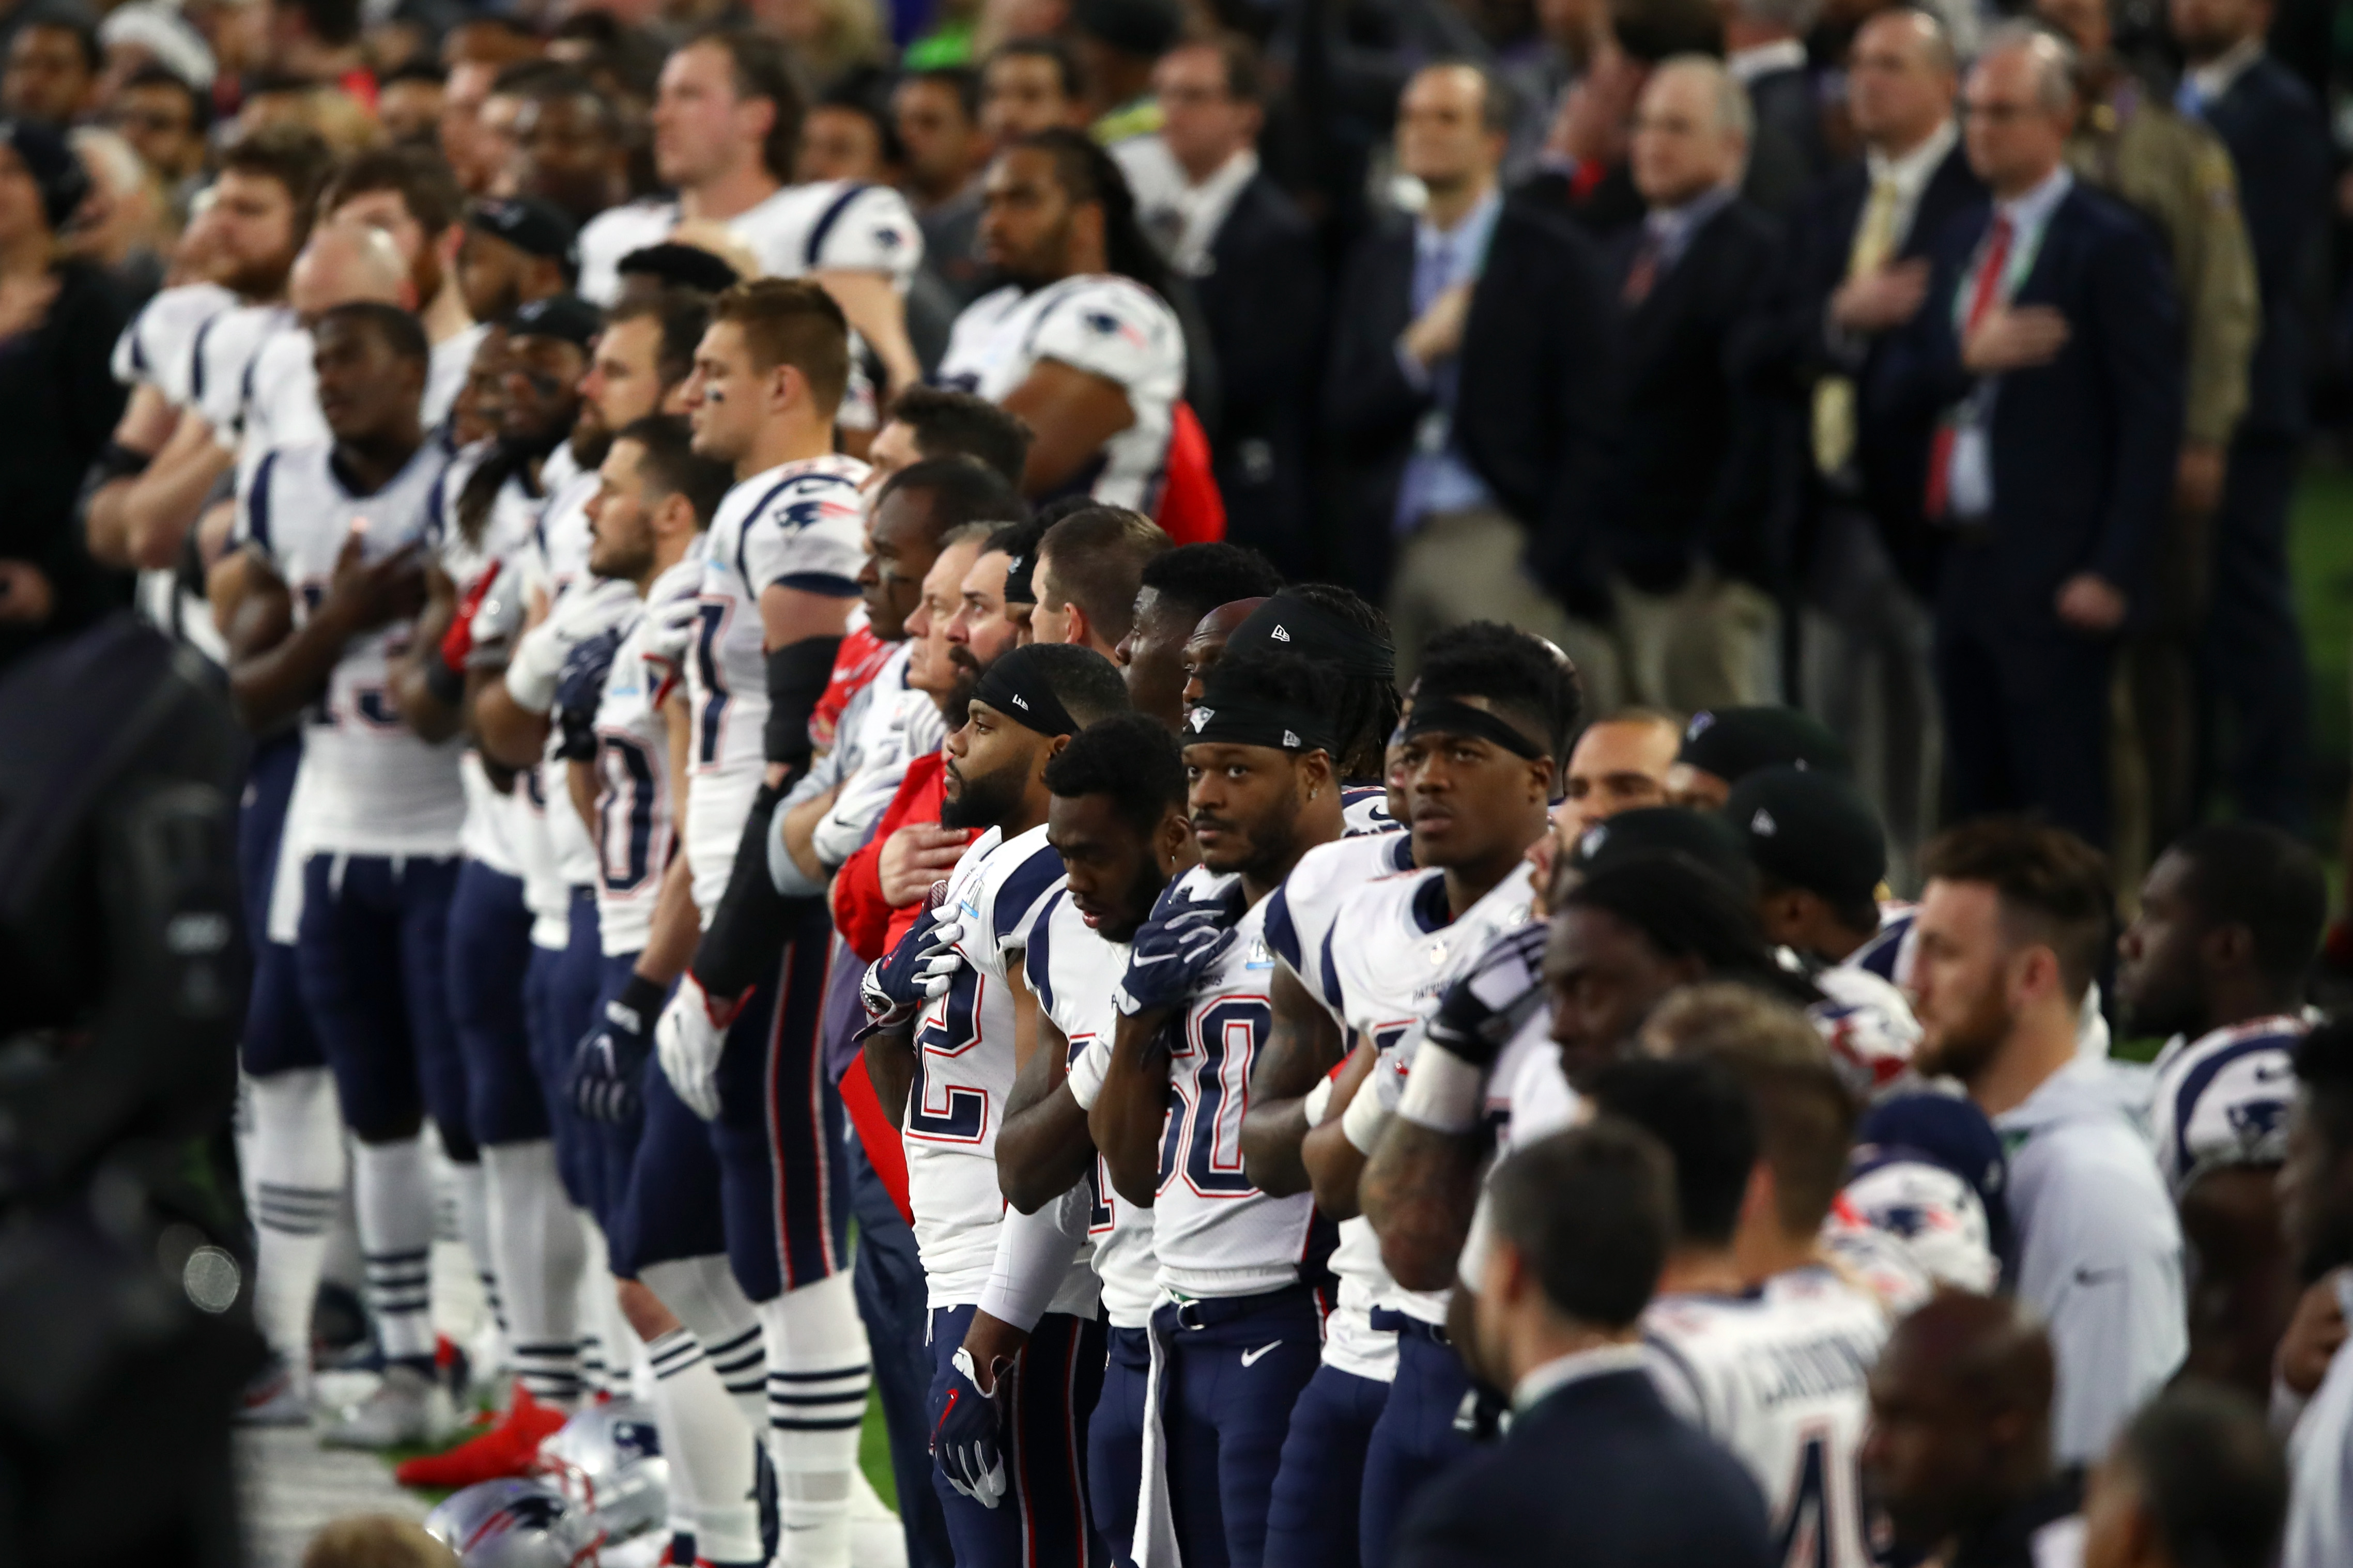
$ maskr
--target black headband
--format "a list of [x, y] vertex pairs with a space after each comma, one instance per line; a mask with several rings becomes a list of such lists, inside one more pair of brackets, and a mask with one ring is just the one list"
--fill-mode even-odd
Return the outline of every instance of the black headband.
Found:
[[1048, 737], [1073, 735], [1080, 729], [1045, 682], [1026, 670], [1025, 662], [1008, 654], [982, 674], [971, 700], [986, 703], [1003, 717]]
[[1034, 584], [1034, 574], [1039, 552], [1034, 548], [1009, 554], [1003, 595], [1008, 605], [1036, 605], [1037, 599]]
[[1239, 744], [1301, 752], [1318, 750], [1332, 752], [1335, 748], [1327, 716], [1289, 704], [1247, 697], [1227, 697], [1213, 690], [1188, 715], [1179, 739], [1183, 744]]
[[1398, 740], [1409, 742], [1425, 732], [1439, 731], [1483, 739], [1522, 758], [1535, 760], [1547, 754], [1545, 749], [1504, 718], [1453, 698], [1418, 699], [1400, 728]]
[[1387, 640], [1351, 625], [1310, 602], [1286, 592], [1269, 597], [1229, 636], [1227, 652], [1261, 645], [1281, 647], [1333, 668], [1343, 677], [1389, 681], [1395, 677], [1394, 649]]

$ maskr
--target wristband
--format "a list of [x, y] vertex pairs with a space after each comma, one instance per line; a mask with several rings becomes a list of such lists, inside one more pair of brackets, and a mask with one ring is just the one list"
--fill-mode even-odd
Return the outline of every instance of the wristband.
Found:
[[1320, 1079], [1303, 1100], [1303, 1108], [1307, 1126], [1312, 1129], [1321, 1124], [1324, 1120], [1334, 1091], [1334, 1079], [1327, 1075]]
[[1092, 1111], [1100, 1096], [1107, 1070], [1109, 1052], [1092, 1044], [1069, 1065], [1065, 1081], [1072, 1098], [1082, 1110]]
[[1480, 1069], [1432, 1041], [1416, 1058], [1397, 1114], [1418, 1125], [1449, 1135], [1463, 1134], [1476, 1126], [1484, 1089], [1484, 1075]]
[[1340, 1124], [1343, 1134], [1360, 1153], [1369, 1156], [1374, 1152], [1383, 1130], [1389, 1122], [1391, 1112], [1381, 1105], [1379, 1095], [1368, 1084], [1362, 1086], [1343, 1112]]

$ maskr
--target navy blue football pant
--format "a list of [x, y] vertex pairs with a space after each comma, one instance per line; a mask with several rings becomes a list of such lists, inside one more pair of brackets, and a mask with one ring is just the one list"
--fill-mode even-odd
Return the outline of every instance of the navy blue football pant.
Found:
[[[619, 1235], [645, 1127], [644, 1084], [639, 1082], [639, 1109], [621, 1123], [581, 1122], [594, 1171], [596, 1205], [593, 1214], [607, 1237], [617, 1278], [634, 1278], [634, 1270], [623, 1270]], [[637, 953], [599, 958], [598, 984], [590, 1014], [593, 1022], [602, 1022], [607, 1003], [617, 999], [634, 975]], [[550, 1088], [550, 1096], [571, 1107], [568, 1068], [565, 1080]], [[660, 1076], [649, 1055], [643, 1067], [654, 1077]]]
[[[1010, 1374], [1010, 1387], [1000, 1399], [1000, 1436], [1009, 1489], [992, 1510], [956, 1491], [934, 1465], [930, 1480], [944, 1513], [957, 1568], [1092, 1568], [1104, 1559], [1088, 1513], [1084, 1482], [1088, 1416], [1099, 1398], [1104, 1359], [1103, 1326], [1098, 1321], [1050, 1312], [1041, 1318]], [[952, 1358], [964, 1341], [977, 1307], [934, 1309], [929, 1321], [934, 1370], [925, 1409], [942, 1396], [954, 1372]]]
[[1363, 1468], [1359, 1532], [1363, 1568], [1384, 1568], [1398, 1526], [1419, 1490], [1475, 1449], [1474, 1440], [1456, 1428], [1456, 1418], [1472, 1384], [1460, 1355], [1440, 1328], [1398, 1312], [1375, 1310], [1373, 1326], [1398, 1331], [1398, 1370], [1384, 1409], [1372, 1430]]
[[642, 1113], [627, 1185], [607, 1236], [615, 1275], [635, 1279], [643, 1268], [659, 1263], [723, 1254], [729, 1247], [721, 1198], [722, 1176], [709, 1126], [680, 1101], [654, 1057], [648, 1056], [640, 1083]]
[[852, 1287], [871, 1351], [874, 1389], [883, 1414], [910, 1568], [952, 1568], [955, 1558], [932, 1479], [927, 1399], [934, 1370], [929, 1343], [926, 1285], [913, 1232], [854, 1137], [844, 1147], [845, 1170], [851, 1179], [857, 1230]]
[[549, 1138], [548, 1106], [531, 1057], [523, 984], [533, 952], [530, 938], [533, 917], [524, 901], [523, 881], [469, 858], [460, 864], [448, 911], [448, 968], [451, 1022], [465, 1062], [471, 1132], [479, 1144], [501, 1145]]
[[1318, 1366], [1293, 1408], [1270, 1502], [1264, 1552], [1266, 1562], [1280, 1568], [1359, 1568], [1359, 1507], [1366, 1482], [1365, 1459], [1373, 1429], [1389, 1396], [1389, 1384], [1355, 1374], [1326, 1363]]
[[304, 902], [296, 950], [301, 990], [335, 1079], [344, 1122], [366, 1142], [406, 1137], [429, 1110], [449, 1159], [463, 1164], [475, 1159], [465, 1068], [448, 1009], [447, 916], [459, 866], [457, 858], [348, 856], [321, 853], [309, 857], [304, 868]]
[[1168, 1458], [1167, 1475], [1178, 1548], [1186, 1568], [1256, 1568], [1266, 1560], [1269, 1510], [1293, 1406], [1320, 1363], [1321, 1316], [1312, 1290], [1302, 1284], [1256, 1296], [1170, 1303], [1155, 1311], [1153, 1324], [1166, 1349], [1161, 1416]]
[[595, 1214], [606, 1201], [597, 1188], [603, 1163], [597, 1141], [574, 1109], [568, 1091], [570, 1068], [579, 1043], [596, 1010], [604, 969], [593, 889], [575, 886], [569, 892], [566, 946], [557, 949], [533, 947], [525, 993], [532, 1068], [548, 1111], [549, 1130], [555, 1145], [559, 1173], [573, 1205]]
[[1149, 1330], [1113, 1327], [1106, 1328], [1106, 1363], [1102, 1392], [1088, 1426], [1088, 1479], [1091, 1515], [1112, 1559], [1124, 1567], [1134, 1563], [1133, 1547], [1142, 1482], [1143, 1437], [1147, 1411], [1151, 1352]]
[[258, 742], [250, 757], [248, 781], [239, 813], [237, 858], [242, 901], [255, 961], [247, 1016], [240, 1043], [240, 1060], [248, 1076], [262, 1077], [289, 1069], [323, 1068], [327, 1061], [302, 999], [294, 947], [268, 940], [268, 918], [289, 804], [302, 752], [301, 735], [297, 731]]

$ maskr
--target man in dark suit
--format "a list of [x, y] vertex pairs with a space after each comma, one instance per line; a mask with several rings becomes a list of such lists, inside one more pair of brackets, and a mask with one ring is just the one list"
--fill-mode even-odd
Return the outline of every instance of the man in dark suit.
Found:
[[1953, 810], [1961, 816], [2035, 807], [2099, 847], [2110, 840], [2106, 737], [2112, 659], [2168, 504], [2182, 424], [2183, 336], [2159, 239], [2137, 215], [2076, 182], [2063, 162], [2074, 110], [2071, 50], [2049, 34], [2017, 24], [1996, 29], [1968, 79], [1963, 103], [1967, 153], [1993, 201], [1965, 213], [1938, 237], [1927, 303], [1874, 370], [1873, 395], [1890, 418], [1936, 411], [1923, 511], [1947, 532], [1937, 589], [1936, 666], [1946, 721]]
[[1725, 16], [1725, 65], [1732, 76], [1748, 93], [1756, 130], [1742, 189], [1748, 200], [1776, 217], [1788, 217], [1809, 189], [1830, 167], [1815, 76], [1802, 37], [1820, 7], [1816, 0], [1733, 0]]
[[1848, 58], [1848, 109], [1864, 153], [1813, 187], [1792, 218], [1763, 352], [1788, 378], [1783, 389], [1802, 409], [1785, 463], [1799, 491], [1799, 575], [1807, 614], [1800, 691], [1807, 707], [1854, 746], [1862, 782], [1878, 809], [1900, 862], [1918, 844], [1934, 813], [1934, 780], [1926, 776], [1936, 703], [1929, 670], [1928, 547], [1919, 515], [1930, 429], [1926, 416], [1893, 425], [1872, 418], [1856, 394], [1891, 333], [1909, 323], [1927, 294], [1929, 242], [1961, 209], [1984, 199], [1984, 186], [1968, 167], [1952, 110], [1957, 71], [1949, 37], [1926, 11], [1901, 7], [1876, 14], [1857, 31]]
[[1608, 1118], [1535, 1142], [1498, 1167], [1489, 1189], [1493, 1231], [1476, 1295], [1472, 1355], [1485, 1374], [1512, 1391], [1515, 1419], [1501, 1446], [1481, 1450], [1425, 1487], [1401, 1529], [1390, 1561], [1398, 1568], [1576, 1563], [1588, 1568], [1760, 1568], [1770, 1559], [1763, 1500], [1741, 1462], [1669, 1411], [1645, 1367], [1639, 1321], [1662, 1269], [1672, 1225], [1672, 1169], [1656, 1141], [1627, 1123]]
[[1787, 414], [1748, 384], [1744, 344], [1778, 266], [1776, 226], [1737, 194], [1750, 134], [1747, 96], [1715, 59], [1679, 55], [1651, 71], [1638, 105], [1630, 162], [1647, 210], [1642, 225], [1611, 240], [1609, 276], [1623, 334], [1615, 425], [1597, 507], [1609, 541], [1613, 609], [1632, 700], [1680, 711], [1779, 701], [1777, 544], [1765, 524], [1767, 440]]
[[1504, 201], [1496, 179], [1509, 121], [1496, 86], [1478, 67], [1449, 63], [1425, 68], [1409, 82], [1398, 116], [1398, 161], [1429, 193], [1419, 217], [1388, 225], [1361, 241], [1347, 268], [1333, 320], [1335, 340], [1324, 395], [1339, 528], [1334, 563], [1367, 597], [1386, 596], [1402, 681], [1430, 635], [1470, 619], [1499, 619], [1555, 641], [1577, 661], [1597, 710], [1615, 705], [1616, 682], [1609, 641], [1588, 619], [1600, 595], [1590, 559], [1589, 490], [1608, 405], [1612, 324], [1597, 253], [1568, 220]]
[[2267, 0], [2172, 0], [2171, 24], [2189, 62], [2176, 107], [2210, 125], [2229, 150], [2237, 174], [2242, 214], [2254, 257], [2263, 321], [2250, 370], [2248, 406], [2232, 443], [2215, 531], [2212, 592], [2201, 649], [2209, 701], [2231, 710], [2233, 750], [2224, 772], [2240, 810], [2247, 816], [2301, 832], [2309, 815], [2308, 679], [2285, 560], [2286, 519], [2306, 426], [2302, 333], [2296, 316], [2296, 286], [2327, 209], [2330, 154], [2326, 121], [2316, 99], [2299, 78], [2264, 52], [2273, 8]]
[[1263, 121], [1261, 78], [1255, 51], [1246, 41], [1231, 39], [1182, 44], [1160, 58], [1153, 78], [1163, 122], [1156, 135], [1134, 137], [1112, 149], [1136, 195], [1139, 220], [1178, 272], [1190, 279], [1218, 363], [1221, 397], [1216, 424], [1208, 429], [1214, 471], [1228, 512], [1227, 538], [1261, 552], [1294, 580], [1324, 574], [1311, 517], [1306, 447], [1320, 364], [1324, 285], [1322, 260], [1309, 220], [1261, 169], [1255, 147]]

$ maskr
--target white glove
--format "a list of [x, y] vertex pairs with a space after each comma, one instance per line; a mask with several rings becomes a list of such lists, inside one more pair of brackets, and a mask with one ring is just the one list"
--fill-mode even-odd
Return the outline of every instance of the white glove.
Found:
[[965, 931], [960, 922], [950, 921], [935, 928], [931, 945], [919, 967], [918, 979], [928, 999], [936, 1000], [951, 988], [957, 971], [963, 967], [964, 958], [953, 944], [962, 940]]
[[716, 1119], [720, 1107], [716, 1075], [728, 1030], [741, 1004], [715, 1004], [690, 973], [682, 977], [656, 1026], [656, 1053], [662, 1071], [682, 1103], [705, 1121]]
[[678, 668], [694, 641], [701, 622], [701, 601], [697, 595], [685, 595], [648, 607], [648, 626], [641, 643], [649, 658], [660, 659]]
[[558, 618], [552, 617], [525, 631], [516, 642], [503, 676], [509, 695], [518, 706], [535, 713], [546, 713], [553, 704], [554, 690], [564, 664], [577, 638]]

